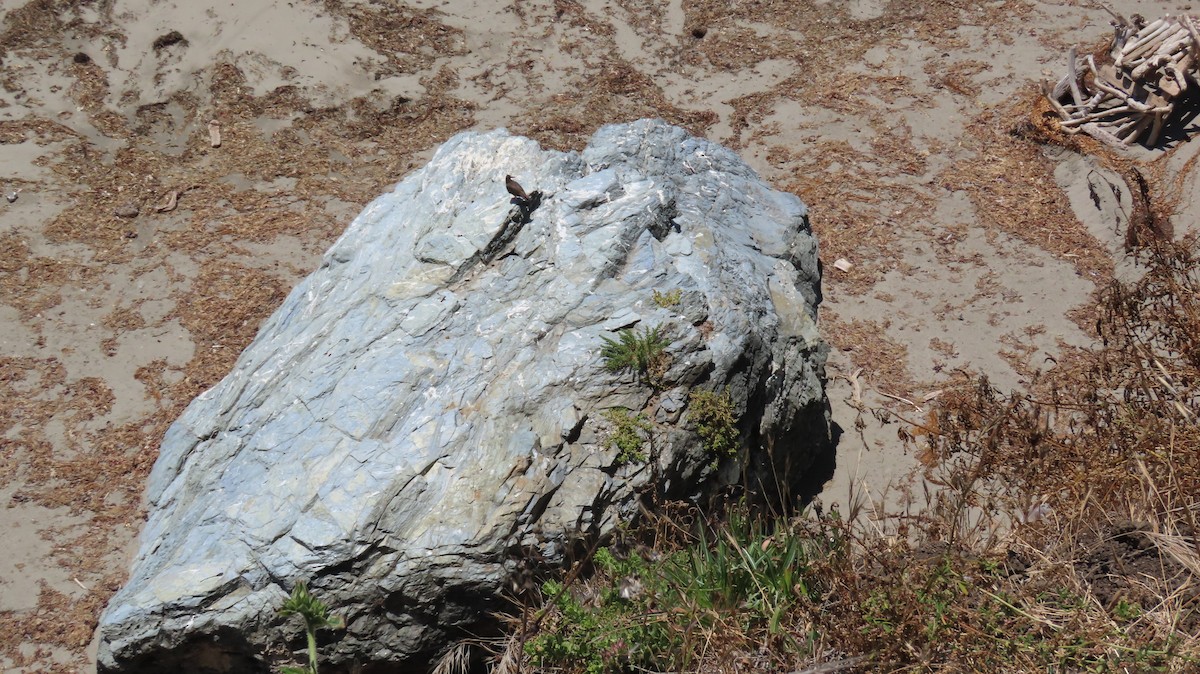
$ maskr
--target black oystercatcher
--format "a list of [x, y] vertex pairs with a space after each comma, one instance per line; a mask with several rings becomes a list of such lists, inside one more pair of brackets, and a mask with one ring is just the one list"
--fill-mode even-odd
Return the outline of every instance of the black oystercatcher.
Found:
[[520, 184], [510, 175], [506, 175], [505, 180], [506, 190], [513, 196], [526, 202], [530, 199], [527, 194]]

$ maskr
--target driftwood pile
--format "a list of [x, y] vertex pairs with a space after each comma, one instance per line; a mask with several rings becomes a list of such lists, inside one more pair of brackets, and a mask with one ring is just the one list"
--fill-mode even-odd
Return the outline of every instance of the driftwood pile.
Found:
[[1048, 87], [1047, 97], [1060, 116], [1062, 129], [1069, 133], [1083, 132], [1096, 139], [1119, 148], [1130, 146], [1142, 139], [1147, 146], [1154, 146], [1159, 140], [1165, 123], [1175, 109], [1176, 102], [1188, 88], [1197, 86], [1197, 52], [1200, 48], [1200, 35], [1192, 16], [1166, 16], [1148, 24], [1140, 15], [1133, 15], [1132, 21], [1114, 13], [1114, 37], [1106, 58], [1090, 54], [1080, 60], [1072, 47], [1068, 54], [1068, 73], [1052, 88]]

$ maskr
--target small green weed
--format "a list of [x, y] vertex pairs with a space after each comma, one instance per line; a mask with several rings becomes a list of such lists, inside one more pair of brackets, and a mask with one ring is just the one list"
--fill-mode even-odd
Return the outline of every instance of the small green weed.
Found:
[[679, 604], [694, 607], [702, 615], [720, 615], [740, 611], [747, 631], [756, 624], [765, 625], [769, 634], [776, 634], [789, 609], [798, 603], [815, 600], [822, 590], [809, 569], [814, 541], [790, 529], [784, 520], [769, 524], [732, 512], [725, 526], [716, 533], [715, 541], [710, 543], [703, 527], [699, 530], [697, 543], [686, 550], [671, 557], [663, 572]]
[[937, 638], [942, 630], [948, 625], [953, 607], [969, 593], [970, 587], [953, 567], [948, 559], [943, 559], [941, 563], [935, 567], [923, 587], [916, 590], [915, 595], [925, 617], [924, 633], [926, 638], [932, 640]]
[[667, 625], [655, 617], [650, 603], [653, 591], [622, 595], [622, 588], [636, 578], [653, 584], [654, 576], [645, 560], [636, 554], [619, 560], [606, 548], [601, 548], [592, 560], [607, 581], [593, 594], [575, 594], [558, 581], [549, 581], [543, 585], [543, 594], [556, 610], [552, 626], [529, 640], [525, 645], [525, 652], [540, 666], [566, 665], [573, 671], [585, 671], [591, 674], [620, 671], [636, 665], [648, 666], [661, 661], [662, 656], [675, 650]]
[[739, 445], [739, 435], [733, 403], [728, 390], [718, 394], [712, 391], [702, 390], [694, 390], [689, 394], [690, 406], [689, 415], [704, 443], [704, 447], [709, 454], [716, 458], [736, 455]]
[[679, 305], [683, 292], [679, 289], [674, 289], [666, 293], [662, 293], [657, 290], [653, 291], [653, 300], [659, 307], [666, 308]]
[[[546, 583], [543, 592], [552, 609], [541, 632], [526, 642], [526, 652], [543, 671], [555, 670], [596, 673], [626, 671], [706, 671], [693, 669], [699, 652], [723, 650], [731, 644], [714, 645], [717, 641], [746, 638], [746, 644], [769, 640], [792, 653], [811, 650], [813, 644], [821, 642], [820, 635], [810, 630], [790, 635], [791, 614], [797, 607], [815, 605], [825, 593], [825, 585], [814, 570], [813, 559], [826, 559], [839, 553], [831, 548], [816, 550], [829, 541], [812, 539], [784, 520], [766, 522], [735, 514], [714, 533], [704, 524], [688, 546], [665, 556], [647, 558], [633, 552], [619, 558], [608, 548], [599, 549], [592, 559], [597, 574], [573, 594], [557, 582]], [[638, 592], [627, 592], [635, 580]]]
[[1124, 599], [1119, 599], [1113, 610], [1113, 614], [1122, 621], [1131, 621], [1137, 619], [1141, 614], [1141, 609], [1137, 604], [1128, 602]]
[[612, 372], [620, 372], [626, 370], [633, 370], [640, 380], [655, 385], [665, 371], [667, 362], [665, 350], [669, 343], [662, 335], [659, 327], [650, 328], [646, 327], [639, 333], [627, 328], [618, 332], [618, 340], [602, 337], [605, 343], [601, 350], [601, 355], [605, 362], [605, 368]]
[[318, 668], [316, 638], [316, 631], [323, 628], [340, 629], [344, 626], [344, 621], [339, 617], [331, 616], [329, 607], [309, 593], [305, 584], [302, 580], [295, 587], [292, 593], [279, 610], [280, 615], [300, 615], [304, 620], [309, 660], [306, 667], [298, 667], [286, 666], [281, 668], [281, 674], [318, 674]]
[[619, 464], [623, 464], [635, 461], [643, 463], [647, 461], [647, 455], [642, 449], [645, 442], [642, 434], [652, 432], [652, 423], [642, 414], [632, 415], [628, 409], [622, 408], [612, 408], [604, 412], [603, 416], [615, 426], [611, 438], [611, 442], [618, 451], [616, 459]]
[[865, 633], [870, 633], [874, 630], [878, 630], [883, 635], [891, 635], [895, 630], [895, 623], [892, 617], [894, 612], [893, 604], [886, 591], [879, 589], [874, 589], [861, 603], [861, 615], [865, 625], [860, 629]]

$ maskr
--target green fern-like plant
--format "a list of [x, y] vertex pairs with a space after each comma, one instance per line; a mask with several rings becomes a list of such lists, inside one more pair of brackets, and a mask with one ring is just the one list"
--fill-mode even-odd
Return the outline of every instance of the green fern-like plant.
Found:
[[615, 340], [608, 337], [602, 337], [604, 343], [600, 353], [609, 372], [634, 371], [640, 380], [654, 383], [665, 368], [667, 357], [665, 351], [669, 343], [658, 327], [651, 328], [645, 327], [639, 333], [630, 328], [619, 331]]
[[344, 627], [344, 621], [339, 617], [331, 616], [329, 607], [309, 593], [306, 584], [302, 581], [297, 583], [291, 595], [279, 610], [280, 615], [290, 616], [294, 614], [301, 616], [305, 624], [309, 661], [307, 667], [281, 667], [281, 674], [318, 674], [316, 631], [323, 628], [338, 629]]

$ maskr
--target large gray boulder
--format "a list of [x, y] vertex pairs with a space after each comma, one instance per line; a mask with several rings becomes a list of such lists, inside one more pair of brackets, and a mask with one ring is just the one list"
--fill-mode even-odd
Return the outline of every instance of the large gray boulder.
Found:
[[[732, 152], [657, 120], [603, 127], [582, 154], [544, 151], [533, 141], [504, 132], [459, 134], [440, 148], [430, 162], [366, 208], [262, 328], [225, 380], [196, 399], [166, 434], [147, 488], [149, 514], [128, 583], [113, 598], [100, 620], [100, 671], [265, 671], [265, 646], [296, 643], [298, 628], [275, 613], [296, 582], [304, 580], [347, 621], [347, 629], [330, 633], [321, 658], [328, 663], [393, 663], [418, 671], [465, 629], [479, 629], [521, 556], [556, 564], [574, 541], [603, 535], [634, 515], [645, 495], [700, 499], [741, 487], [766, 500], [793, 496], [815, 461], [833, 451], [823, 380], [826, 347], [817, 334], [820, 271], [804, 205], [793, 195], [773, 191]], [[631, 373], [609, 373], [600, 355], [604, 337], [629, 327], [661, 329], [670, 361], [653, 386]], [[692, 389], [730, 392], [745, 448], [735, 457], [714, 457], [697, 435], [688, 396]], [[646, 461], [618, 459], [608, 408], [642, 411], [653, 424]], [[528, 203], [508, 197], [504, 174], [513, 173], [532, 194]]]

